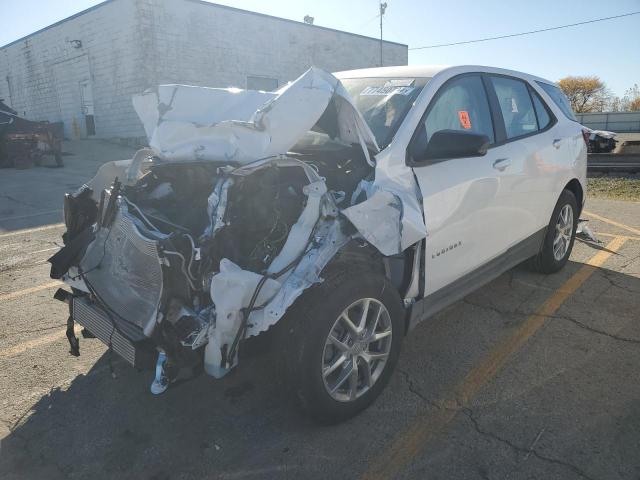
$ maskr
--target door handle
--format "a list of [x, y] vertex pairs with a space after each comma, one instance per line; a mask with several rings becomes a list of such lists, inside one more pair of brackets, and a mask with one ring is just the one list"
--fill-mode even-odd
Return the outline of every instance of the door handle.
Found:
[[553, 147], [557, 149], [559, 149], [561, 145], [562, 139], [554, 139], [552, 143]]
[[498, 170], [500, 171], [504, 171], [507, 167], [511, 165], [511, 160], [507, 158], [501, 158], [503, 159], [498, 159], [493, 162], [493, 168]]

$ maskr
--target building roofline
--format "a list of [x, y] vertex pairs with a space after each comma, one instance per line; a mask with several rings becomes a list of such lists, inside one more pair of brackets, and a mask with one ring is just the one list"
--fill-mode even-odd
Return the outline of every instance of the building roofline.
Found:
[[[312, 24], [308, 24], [299, 21], [252, 11], [215, 3], [204, 0], [183, 0], [186, 1], [206, 5], [243, 13], [267, 18], [310, 27], [328, 31], [341, 33], [370, 40], [380, 41], [377, 38], [350, 32]], [[387, 40], [383, 40], [384, 43], [392, 44], [407, 47], [409, 45]]]
[[[342, 30], [310, 24], [306, 24], [302, 22], [294, 20], [242, 9], [210, 2], [203, 0], [182, 0], [219, 8], [272, 19], [300, 25], [305, 25], [309, 27], [333, 32], [345, 34], [370, 40], [374, 40], [379, 41], [379, 39]], [[8, 43], [4, 45], [0, 46], [0, 50], [18, 43], [61, 24], [90, 12], [114, 1], [115, 0], [106, 0], [102, 2], [56, 22]], [[384, 43], [407, 47], [409, 45], [387, 40], [383, 40]]]

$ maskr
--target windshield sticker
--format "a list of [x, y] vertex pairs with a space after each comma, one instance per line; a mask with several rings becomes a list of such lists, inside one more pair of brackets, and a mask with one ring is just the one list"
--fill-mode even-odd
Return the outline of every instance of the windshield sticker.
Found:
[[513, 98], [511, 99], [512, 109], [512, 113], [518, 113], [518, 109], [517, 104], [515, 98]]
[[469, 115], [467, 111], [458, 111], [458, 116], [460, 124], [464, 129], [471, 129], [471, 123]]
[[410, 87], [414, 85], [415, 81], [415, 79], [389, 79], [385, 84], [385, 86], [407, 87]]
[[416, 88], [408, 86], [402, 86], [386, 85], [384, 86], [370, 86], [365, 88], [360, 94], [360, 96], [378, 96], [397, 95], [401, 95], [408, 96]]

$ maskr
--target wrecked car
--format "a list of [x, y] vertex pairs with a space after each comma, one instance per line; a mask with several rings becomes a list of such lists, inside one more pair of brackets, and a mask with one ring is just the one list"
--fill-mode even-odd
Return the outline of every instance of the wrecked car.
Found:
[[587, 129], [589, 134], [589, 149], [588, 153], [610, 153], [614, 151], [618, 142], [615, 138], [617, 134], [609, 131]]
[[345, 419], [364, 409], [382, 392], [397, 362], [403, 337], [419, 323], [526, 259], [538, 271], [552, 273], [563, 267], [569, 257], [586, 189], [586, 143], [581, 126], [564, 113], [565, 105], [545, 90], [558, 87], [538, 77], [489, 67], [389, 67], [332, 74], [313, 68], [277, 92], [162, 85], [132, 99], [149, 139], [149, 148], [138, 151], [133, 159], [106, 163], [84, 187], [65, 197], [65, 246], [50, 259], [52, 278], [61, 278], [72, 288], [55, 293], [70, 309], [67, 333], [73, 355], [80, 354], [73, 324], [84, 326], [83, 335], [98, 338], [135, 367], [156, 367], [151, 392], [159, 395], [178, 380], [203, 372], [220, 379], [239, 365], [239, 353], [248, 339], [271, 332], [289, 383], [303, 408], [317, 419], [330, 422]]

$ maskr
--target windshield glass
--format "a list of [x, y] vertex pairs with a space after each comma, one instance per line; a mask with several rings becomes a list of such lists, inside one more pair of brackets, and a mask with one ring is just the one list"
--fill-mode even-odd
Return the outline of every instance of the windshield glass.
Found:
[[421, 91], [430, 79], [424, 78], [374, 77], [370, 78], [346, 78], [340, 79], [373, 133], [380, 148], [384, 148], [388, 145]]

